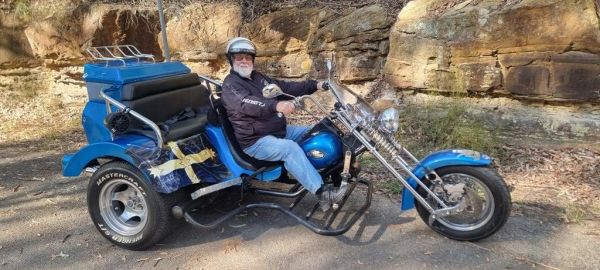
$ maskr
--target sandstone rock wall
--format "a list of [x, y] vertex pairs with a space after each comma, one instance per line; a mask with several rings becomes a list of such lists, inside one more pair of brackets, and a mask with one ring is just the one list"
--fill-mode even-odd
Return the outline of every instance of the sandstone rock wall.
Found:
[[[223, 53], [227, 40], [236, 36], [247, 36], [255, 42], [259, 52], [256, 63], [259, 69], [271, 75], [284, 78], [325, 77], [323, 60], [335, 53], [338, 76], [343, 82], [360, 84], [384, 79], [396, 89], [412, 89], [508, 96], [512, 98], [569, 101], [600, 101], [600, 26], [597, 0], [413, 0], [404, 7], [397, 17], [390, 17], [384, 7], [373, 5], [341, 12], [325, 8], [287, 8], [266, 14], [250, 22], [244, 22], [244, 8], [232, 2], [193, 3], [168, 17], [167, 32], [173, 58], [187, 63], [194, 71], [222, 78], [230, 69]], [[161, 47], [157, 10], [114, 5], [72, 5], [72, 1], [60, 0], [60, 11], [45, 11], [44, 15], [24, 23], [5, 14], [0, 14], [0, 66], [29, 66], [43, 64], [47, 66], [81, 65], [85, 60], [85, 49], [90, 46], [118, 44], [134, 44], [142, 50], [161, 57]], [[41, 6], [47, 2], [31, 0]]]
[[25, 35], [24, 30], [27, 26], [25, 24], [18, 21], [12, 15], [0, 13], [0, 33], [2, 37], [0, 40], [0, 67], [5, 66], [3, 67], [35, 65], [32, 50]]
[[[384, 71], [389, 82], [399, 87], [456, 92], [468, 92], [494, 94], [508, 94], [518, 98], [577, 101], [600, 101], [600, 24], [595, 0], [507, 0], [459, 1], [416, 0], [408, 3], [398, 16], [390, 34], [390, 51]], [[446, 9], [439, 10], [440, 5]]]
[[188, 62], [194, 71], [223, 77], [229, 68], [224, 53], [227, 41], [231, 38], [238, 36], [248, 37], [256, 44], [258, 53], [256, 61], [257, 68], [273, 76], [284, 78], [323, 77], [323, 60], [335, 52], [341, 80], [351, 82], [372, 80], [378, 77], [387, 54], [389, 29], [393, 21], [380, 6], [371, 6], [340, 14], [313, 8], [290, 8], [264, 15], [249, 23], [242, 23], [242, 12], [240, 7], [232, 4], [194, 4], [184, 9], [180, 15], [168, 22], [167, 29], [170, 46], [176, 59]]

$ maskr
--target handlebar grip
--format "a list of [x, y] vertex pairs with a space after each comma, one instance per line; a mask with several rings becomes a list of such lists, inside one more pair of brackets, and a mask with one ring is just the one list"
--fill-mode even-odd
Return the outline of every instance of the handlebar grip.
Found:
[[302, 105], [304, 105], [301, 99], [297, 98], [294, 98], [292, 102], [294, 106], [296, 109], [301, 108], [305, 107]]

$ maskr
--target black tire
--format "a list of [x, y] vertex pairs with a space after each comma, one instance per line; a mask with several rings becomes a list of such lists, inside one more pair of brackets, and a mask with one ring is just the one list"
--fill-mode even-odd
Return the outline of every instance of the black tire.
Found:
[[[478, 228], [470, 229], [469, 227], [457, 229], [452, 228], [454, 224], [445, 220], [440, 221], [436, 220], [429, 226], [429, 218], [430, 214], [424, 206], [422, 206], [415, 198], [416, 209], [423, 221], [433, 230], [451, 239], [463, 241], [474, 241], [483, 239], [490, 236], [500, 229], [505, 223], [510, 215], [511, 207], [511, 200], [510, 193], [504, 181], [494, 168], [486, 167], [451, 166], [441, 168], [436, 170], [437, 174], [442, 178], [451, 174], [463, 174], [475, 178], [488, 188], [493, 198], [493, 202], [492, 213], [487, 215], [489, 219], [485, 219], [477, 226], [472, 226]], [[422, 189], [416, 189], [427, 200], [427, 193]], [[425, 179], [424, 184], [429, 185], [428, 181]], [[449, 226], [442, 223], [450, 224]]]
[[[131, 250], [142, 250], [150, 247], [162, 239], [169, 233], [173, 218], [171, 208], [175, 203], [170, 196], [157, 193], [139, 170], [126, 162], [114, 161], [103, 165], [92, 175], [88, 187], [87, 195], [88, 211], [95, 226], [104, 237], [117, 246]], [[127, 203], [123, 203], [124, 198], [114, 199], [117, 194], [122, 195], [128, 195]], [[135, 216], [129, 218], [130, 214]]]

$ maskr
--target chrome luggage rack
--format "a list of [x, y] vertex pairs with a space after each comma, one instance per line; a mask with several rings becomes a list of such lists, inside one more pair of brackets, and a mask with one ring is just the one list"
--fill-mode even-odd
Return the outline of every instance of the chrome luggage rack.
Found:
[[153, 63], [155, 61], [154, 55], [141, 53], [135, 46], [131, 45], [113, 45], [111, 46], [106, 46], [90, 47], [85, 50], [91, 56], [94, 61], [105, 61], [107, 66], [112, 61], [117, 61], [122, 62], [124, 66], [127, 64], [126, 60], [137, 60], [137, 63], [139, 63], [141, 59], [151, 59]]

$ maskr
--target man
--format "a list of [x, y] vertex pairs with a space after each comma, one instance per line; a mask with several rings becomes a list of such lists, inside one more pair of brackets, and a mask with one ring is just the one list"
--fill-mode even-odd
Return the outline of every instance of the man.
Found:
[[287, 126], [285, 116], [293, 113], [296, 108], [292, 102], [275, 98], [267, 99], [262, 94], [262, 89], [269, 84], [277, 84], [285, 93], [295, 96], [311, 94], [320, 89], [328, 88], [327, 83], [308, 80], [301, 82], [289, 82], [272, 79], [254, 70], [254, 62], [256, 51], [254, 44], [246, 38], [238, 37], [230, 40], [226, 49], [227, 58], [232, 68], [229, 75], [224, 79], [222, 90], [222, 98], [235, 134], [236, 139], [246, 154], [260, 160], [275, 161], [283, 161], [287, 171], [303, 185], [305, 189], [318, 197], [322, 211], [328, 210], [332, 204], [340, 201], [346, 190], [346, 186], [335, 188], [329, 185], [325, 186], [321, 177], [309, 161], [301, 147], [297, 143], [308, 130], [308, 127], [300, 126]]

